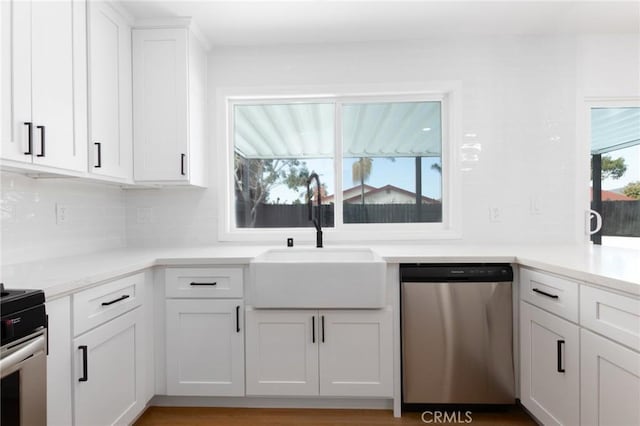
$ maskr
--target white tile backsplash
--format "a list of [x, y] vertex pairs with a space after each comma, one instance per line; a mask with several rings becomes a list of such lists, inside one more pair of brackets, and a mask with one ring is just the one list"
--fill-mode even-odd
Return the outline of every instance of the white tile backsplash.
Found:
[[[19, 174], [1, 172], [1, 234], [2, 264], [8, 264], [83, 253], [121, 247], [126, 244], [125, 229], [125, 199], [123, 191], [118, 187], [86, 182], [75, 179], [34, 179]], [[56, 223], [56, 205], [63, 205], [67, 210], [67, 219], [65, 223]]]

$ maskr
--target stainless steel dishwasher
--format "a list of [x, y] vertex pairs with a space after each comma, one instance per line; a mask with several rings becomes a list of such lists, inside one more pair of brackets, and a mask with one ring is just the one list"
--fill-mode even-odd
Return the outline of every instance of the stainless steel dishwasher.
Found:
[[512, 294], [513, 270], [508, 264], [404, 264], [400, 266], [401, 284], [402, 388], [403, 405], [407, 408], [412, 404], [515, 404], [514, 384]]

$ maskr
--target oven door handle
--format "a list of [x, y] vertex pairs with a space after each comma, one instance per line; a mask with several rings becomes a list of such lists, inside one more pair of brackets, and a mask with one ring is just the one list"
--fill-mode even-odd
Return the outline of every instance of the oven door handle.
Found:
[[36, 355], [40, 352], [44, 353], [45, 347], [45, 339], [44, 335], [41, 335], [23, 347], [0, 360], [0, 371], [2, 371], [2, 378], [14, 371], [24, 362], [28, 361], [31, 357]]

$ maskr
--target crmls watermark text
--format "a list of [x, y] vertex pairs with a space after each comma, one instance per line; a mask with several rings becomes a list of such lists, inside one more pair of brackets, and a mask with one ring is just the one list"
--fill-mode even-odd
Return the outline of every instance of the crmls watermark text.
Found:
[[441, 423], [454, 423], [467, 424], [473, 421], [471, 411], [464, 411], [466, 412], [458, 411], [447, 412], [445, 411], [424, 411], [421, 416], [422, 423], [432, 423], [436, 424]]

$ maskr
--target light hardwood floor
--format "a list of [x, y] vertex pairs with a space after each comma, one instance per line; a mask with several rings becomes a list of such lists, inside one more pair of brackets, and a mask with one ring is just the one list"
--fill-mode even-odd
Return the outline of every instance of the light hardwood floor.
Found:
[[[188, 426], [224, 425], [235, 426], [263, 425], [294, 426], [366, 426], [411, 425], [426, 424], [420, 419], [421, 413], [405, 413], [402, 418], [394, 418], [391, 411], [378, 410], [296, 409], [213, 408], [189, 407], [150, 407], [134, 425], [139, 426]], [[537, 424], [520, 408], [515, 407], [506, 411], [496, 412], [477, 412], [471, 414], [472, 421], [470, 425], [494, 426], [531, 425]], [[463, 410], [460, 418], [461, 422], [455, 423], [430, 423], [435, 425], [452, 424], [464, 424], [465, 419]], [[433, 418], [427, 415], [427, 421]]]

